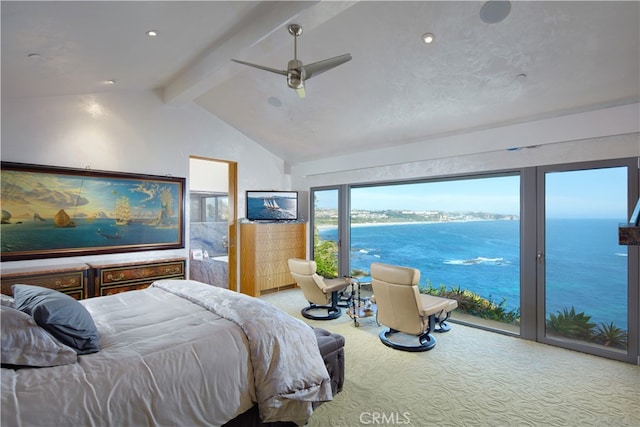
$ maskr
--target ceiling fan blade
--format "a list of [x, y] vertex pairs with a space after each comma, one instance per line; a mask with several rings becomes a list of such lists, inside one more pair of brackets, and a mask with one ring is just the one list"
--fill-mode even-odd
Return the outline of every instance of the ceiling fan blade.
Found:
[[306, 80], [312, 77], [320, 74], [335, 67], [351, 60], [352, 59], [351, 54], [343, 54], [335, 57], [323, 60], [304, 66], [306, 73]]
[[231, 59], [232, 61], [245, 65], [263, 70], [286, 76], [288, 74], [287, 70], [281, 70], [268, 67], [260, 65], [242, 61], [233, 59]]

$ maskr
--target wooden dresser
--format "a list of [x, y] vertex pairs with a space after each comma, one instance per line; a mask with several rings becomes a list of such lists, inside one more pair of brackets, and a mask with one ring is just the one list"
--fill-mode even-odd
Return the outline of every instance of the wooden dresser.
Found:
[[133, 262], [103, 263], [87, 263], [67, 264], [21, 268], [3, 268], [0, 277], [2, 294], [12, 295], [11, 286], [15, 284], [27, 284], [45, 287], [63, 292], [77, 299], [82, 299], [113, 294], [126, 291], [146, 288], [154, 281], [164, 279], [186, 279], [186, 258], [160, 258], [143, 260]]
[[77, 263], [75, 264], [66, 264], [47, 266], [43, 266], [20, 268], [3, 268], [0, 278], [1, 286], [1, 293], [7, 295], [12, 295], [11, 286], [15, 284], [26, 284], [40, 286], [60, 291], [69, 295], [76, 299], [82, 299], [93, 296], [88, 274], [89, 266], [83, 263]]
[[241, 243], [241, 281], [240, 288], [241, 292], [253, 296], [258, 296], [263, 293], [277, 290], [284, 287], [289, 287], [295, 283], [289, 271], [287, 260], [294, 257], [301, 258], [306, 258], [306, 223], [245, 223], [240, 225]]
[[176, 258], [166, 259], [146, 260], [124, 263], [88, 263], [92, 267], [94, 295], [99, 296], [109, 295], [126, 291], [147, 288], [153, 281], [164, 279], [185, 279], [185, 268], [186, 258]]

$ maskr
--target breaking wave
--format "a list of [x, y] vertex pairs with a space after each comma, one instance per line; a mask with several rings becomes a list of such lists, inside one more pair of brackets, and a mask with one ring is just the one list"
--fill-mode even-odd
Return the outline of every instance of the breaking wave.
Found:
[[501, 257], [496, 258], [479, 257], [471, 259], [461, 259], [447, 260], [443, 261], [443, 264], [452, 265], [474, 265], [478, 264], [501, 265], [505, 265], [510, 264], [510, 262]]

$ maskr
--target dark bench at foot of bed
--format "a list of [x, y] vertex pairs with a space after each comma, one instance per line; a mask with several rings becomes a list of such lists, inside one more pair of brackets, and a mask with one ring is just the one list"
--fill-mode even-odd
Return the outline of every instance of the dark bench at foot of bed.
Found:
[[[321, 355], [331, 379], [332, 392], [334, 396], [342, 390], [344, 382], [344, 348], [345, 340], [342, 335], [332, 333], [326, 330], [319, 328], [313, 328], [315, 333]], [[295, 426], [295, 424], [289, 422], [263, 423], [260, 420], [257, 404], [254, 407], [225, 424], [223, 427], [286, 427]], [[322, 403], [314, 403], [314, 409]]]
[[314, 328], [319, 349], [324, 361], [331, 379], [332, 392], [334, 396], [341, 391], [344, 383], [344, 348], [345, 340], [342, 335], [336, 334], [320, 328]]

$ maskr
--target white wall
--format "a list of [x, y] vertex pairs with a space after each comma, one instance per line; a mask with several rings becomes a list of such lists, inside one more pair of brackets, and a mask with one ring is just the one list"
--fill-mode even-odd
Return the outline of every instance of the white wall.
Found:
[[[150, 92], [118, 93], [38, 98], [2, 99], [2, 108], [0, 157], [4, 161], [124, 172], [182, 177], [188, 177], [190, 155], [238, 162], [238, 213], [244, 212], [244, 190], [267, 188], [290, 189], [290, 177], [284, 174], [284, 162], [257, 144], [194, 104], [181, 107], [174, 107], [163, 104], [157, 94]], [[187, 256], [187, 248], [180, 250], [158, 251], [151, 253], [135, 253], [73, 258], [3, 262], [0, 267], [17, 267], [75, 262], [132, 260], [151, 256]], [[189, 242], [188, 221], [185, 239]]]
[[[511, 169], [532, 166], [640, 156], [640, 103], [623, 106], [540, 120], [497, 128], [431, 139], [386, 149], [374, 150], [356, 155], [348, 155], [312, 161], [296, 165], [291, 168], [293, 189], [304, 190], [318, 186], [403, 180]], [[508, 150], [513, 147], [520, 148], [516, 151]]]

